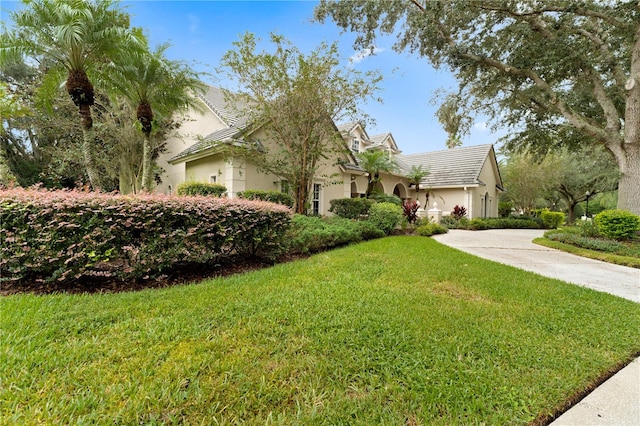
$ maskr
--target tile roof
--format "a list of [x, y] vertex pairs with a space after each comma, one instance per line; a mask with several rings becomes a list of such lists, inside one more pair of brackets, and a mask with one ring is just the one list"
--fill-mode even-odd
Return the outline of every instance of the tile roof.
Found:
[[338, 130], [342, 133], [347, 133], [351, 131], [355, 126], [359, 124], [358, 122], [352, 121], [354, 122], [349, 122], [340, 124], [336, 126]]
[[236, 108], [224, 101], [224, 93], [222, 89], [208, 85], [207, 91], [203, 94], [198, 95], [200, 99], [230, 127], [235, 125], [241, 118], [237, 111], [242, 108]]
[[244, 144], [244, 140], [241, 137], [247, 126], [247, 117], [239, 114], [240, 107], [234, 107], [225, 101], [223, 92], [220, 88], [209, 86], [206, 92], [198, 97], [217, 115], [219, 116], [228, 127], [212, 132], [199, 141], [172, 157], [169, 161], [174, 161], [205, 150], [221, 144]]
[[374, 144], [379, 145], [383, 143], [385, 139], [391, 135], [390, 133], [382, 133], [384, 134], [373, 135], [375, 136], [370, 136], [369, 141]]
[[421, 187], [440, 187], [483, 184], [478, 178], [487, 157], [493, 149], [493, 144], [481, 145], [408, 155], [398, 155], [394, 157], [405, 174], [409, 172], [412, 166], [421, 166], [430, 172], [428, 176], [422, 180]]

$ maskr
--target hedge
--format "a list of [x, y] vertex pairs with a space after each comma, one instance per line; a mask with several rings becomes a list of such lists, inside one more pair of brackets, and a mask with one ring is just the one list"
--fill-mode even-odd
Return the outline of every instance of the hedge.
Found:
[[181, 184], [177, 188], [177, 194], [183, 196], [205, 196], [222, 197], [226, 195], [228, 189], [224, 185], [215, 183], [197, 182], [185, 182]]
[[556, 212], [545, 210], [540, 213], [539, 217], [542, 221], [545, 228], [548, 229], [553, 229], [557, 228], [564, 223], [565, 219], [564, 213], [560, 212]]
[[340, 199], [334, 199], [330, 201], [330, 207], [329, 211], [340, 217], [350, 219], [358, 219], [369, 214], [369, 211], [374, 202], [373, 200], [364, 198], [342, 198]]
[[403, 213], [402, 208], [394, 203], [378, 202], [371, 206], [369, 213], [368, 221], [374, 224], [378, 228], [387, 234], [391, 233], [401, 221], [403, 217]]
[[288, 249], [291, 254], [306, 254], [324, 251], [333, 248], [385, 236], [384, 232], [368, 221], [357, 221], [338, 217], [322, 218], [314, 216], [294, 215], [291, 227], [287, 234]]
[[622, 210], [604, 210], [595, 216], [594, 221], [600, 234], [608, 238], [623, 240], [633, 238], [640, 230], [640, 216], [634, 214], [628, 211]]
[[0, 192], [0, 236], [2, 243], [0, 250], [0, 265], [3, 280], [39, 279], [49, 282], [63, 282], [89, 276], [114, 277], [124, 279], [140, 278], [161, 273], [177, 265], [204, 264], [238, 254], [273, 257], [279, 254], [291, 214], [290, 209], [267, 202], [207, 197], [174, 197], [155, 195], [126, 196], [72, 191], [54, 191], [14, 189]]
[[294, 200], [292, 196], [286, 193], [270, 190], [272, 191], [258, 190], [245, 190], [237, 193], [237, 197], [252, 200], [259, 200], [271, 202], [283, 205], [292, 208], [294, 204]]

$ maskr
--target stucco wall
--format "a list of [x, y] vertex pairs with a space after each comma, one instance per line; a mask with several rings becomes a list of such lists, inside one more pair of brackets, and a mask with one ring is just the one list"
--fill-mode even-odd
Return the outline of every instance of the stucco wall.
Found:
[[207, 108], [203, 113], [191, 109], [186, 113], [178, 116], [177, 120], [181, 120], [181, 126], [167, 140], [167, 150], [159, 156], [157, 163], [164, 171], [161, 176], [163, 182], [155, 188], [155, 192], [164, 193], [169, 193], [169, 185], [174, 194], [177, 186], [189, 178], [186, 173], [185, 163], [174, 165], [169, 164], [168, 160], [177, 154], [186, 149], [198, 141], [198, 137], [203, 137], [213, 132], [227, 127], [220, 119], [220, 118]]

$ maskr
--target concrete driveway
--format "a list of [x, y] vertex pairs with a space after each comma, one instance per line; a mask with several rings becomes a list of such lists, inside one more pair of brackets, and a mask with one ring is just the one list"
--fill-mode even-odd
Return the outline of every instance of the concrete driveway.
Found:
[[545, 276], [616, 295], [640, 303], [640, 269], [621, 266], [577, 256], [560, 251], [533, 244], [532, 240], [543, 235], [544, 230], [523, 230], [502, 229], [478, 231], [452, 230], [445, 234], [432, 236], [441, 243], [486, 259], [513, 266]]
[[[476, 231], [452, 230], [447, 234], [432, 237], [442, 243], [477, 256], [582, 286], [613, 294], [640, 303], [640, 270], [606, 263], [580, 257], [531, 243], [534, 238], [541, 237], [545, 231], [537, 230], [496, 230]], [[640, 425], [640, 358], [637, 358], [574, 406], [551, 423], [551, 426], [583, 426], [587, 425], [630, 426]]]

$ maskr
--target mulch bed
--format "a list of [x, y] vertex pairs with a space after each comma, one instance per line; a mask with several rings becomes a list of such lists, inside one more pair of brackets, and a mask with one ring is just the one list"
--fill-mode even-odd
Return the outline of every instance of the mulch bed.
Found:
[[284, 257], [274, 262], [270, 262], [257, 258], [234, 258], [215, 265], [185, 265], [157, 277], [151, 278], [125, 281], [116, 278], [102, 277], [82, 277], [77, 280], [61, 283], [47, 283], [40, 279], [35, 279], [16, 282], [5, 282], [0, 285], [0, 296], [5, 296], [15, 294], [29, 293], [38, 295], [60, 293], [76, 294], [87, 293], [112, 293], [128, 291], [136, 291], [153, 288], [162, 288], [199, 282], [208, 279], [244, 273], [272, 266], [277, 263], [283, 263], [307, 257], [302, 255]]

